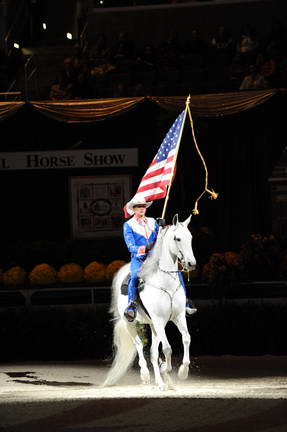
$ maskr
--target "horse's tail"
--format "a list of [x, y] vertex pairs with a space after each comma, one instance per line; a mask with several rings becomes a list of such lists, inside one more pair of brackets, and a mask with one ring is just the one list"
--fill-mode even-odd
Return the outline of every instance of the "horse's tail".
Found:
[[117, 383], [124, 375], [130, 367], [135, 358], [136, 354], [136, 347], [134, 341], [130, 332], [128, 328], [129, 325], [124, 318], [119, 318], [115, 323], [114, 329], [113, 340], [114, 345], [115, 349], [115, 356], [111, 367], [105, 380], [103, 384], [104, 387], [113, 385]]
[[122, 282], [129, 272], [130, 270], [130, 265], [131, 264], [127, 263], [118, 270], [115, 274], [113, 278], [112, 286], [111, 301], [109, 312], [112, 314], [114, 319], [118, 319], [120, 315], [118, 309], [118, 304]]
[[127, 322], [125, 318], [121, 318], [118, 308], [119, 298], [121, 294], [121, 286], [122, 282], [130, 271], [130, 264], [128, 263], [120, 268], [113, 278], [112, 289], [112, 295], [110, 308], [110, 312], [113, 316], [114, 327], [113, 332], [113, 345], [115, 352], [113, 362], [105, 380], [102, 386], [112, 386], [126, 373], [136, 356], [136, 348], [133, 340], [132, 333], [136, 336], [136, 331], [134, 325]]

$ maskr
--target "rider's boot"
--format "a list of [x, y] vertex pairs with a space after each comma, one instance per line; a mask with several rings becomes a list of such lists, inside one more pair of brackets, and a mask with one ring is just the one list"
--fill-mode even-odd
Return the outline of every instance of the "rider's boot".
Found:
[[186, 301], [186, 311], [187, 315], [191, 316], [192, 315], [196, 313], [197, 312], [197, 308], [193, 307], [195, 306], [193, 305], [191, 300], [187, 298]]
[[137, 303], [134, 301], [130, 301], [126, 309], [125, 310], [124, 315], [126, 319], [130, 322], [133, 322], [136, 317], [137, 313]]
[[133, 322], [135, 320], [137, 313], [137, 304], [136, 300], [137, 298], [137, 294], [138, 278], [132, 277], [131, 277], [128, 284], [128, 305], [124, 312], [125, 317], [129, 322]]

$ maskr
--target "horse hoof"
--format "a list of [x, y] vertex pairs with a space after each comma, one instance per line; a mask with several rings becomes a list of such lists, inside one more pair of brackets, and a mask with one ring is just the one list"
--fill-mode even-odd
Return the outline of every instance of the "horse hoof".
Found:
[[142, 373], [141, 378], [142, 384], [150, 384], [150, 375], [148, 374], [143, 375]]
[[172, 383], [174, 382], [169, 381], [168, 384], [168, 389], [171, 390], [175, 390], [176, 388], [174, 384]]
[[168, 390], [169, 387], [168, 386], [166, 383], [161, 383], [163, 384], [159, 384], [159, 390], [164, 391]]
[[178, 371], [178, 376], [180, 380], [186, 380], [188, 376], [189, 368], [187, 365], [181, 365]]

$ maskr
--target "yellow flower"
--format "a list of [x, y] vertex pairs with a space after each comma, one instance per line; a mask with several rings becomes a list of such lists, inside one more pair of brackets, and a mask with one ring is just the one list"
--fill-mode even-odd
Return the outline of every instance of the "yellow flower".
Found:
[[225, 258], [223, 254], [222, 253], [218, 253], [216, 252], [211, 255], [209, 260], [211, 264], [215, 264], [218, 265], [223, 262], [225, 262]]
[[106, 270], [106, 279], [111, 281], [114, 275], [122, 266], [126, 264], [126, 261], [120, 260], [114, 260], [109, 264], [107, 265]]
[[84, 268], [84, 271], [83, 275], [84, 279], [88, 282], [98, 282], [106, 280], [105, 279], [106, 267], [107, 266], [103, 264], [96, 261], [93, 261]]
[[17, 286], [22, 285], [25, 283], [26, 277], [26, 272], [22, 267], [18, 266], [14, 266], [4, 272], [3, 277], [3, 279], [4, 285], [9, 286]]
[[233, 267], [240, 267], [241, 263], [240, 256], [238, 253], [231, 251], [229, 251], [224, 253], [225, 260], [228, 266]]
[[53, 267], [48, 264], [44, 263], [35, 266], [30, 273], [29, 276], [30, 283], [33, 285], [50, 285], [56, 283], [57, 279], [57, 273], [55, 269]]
[[57, 273], [57, 276], [60, 281], [64, 283], [78, 283], [82, 282], [83, 278], [83, 271], [82, 267], [78, 264], [74, 263], [69, 263], [71, 264], [66, 264], [62, 265]]

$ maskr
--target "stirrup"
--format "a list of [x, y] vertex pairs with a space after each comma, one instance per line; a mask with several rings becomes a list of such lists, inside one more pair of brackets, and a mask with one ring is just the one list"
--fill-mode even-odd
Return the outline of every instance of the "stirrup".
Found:
[[186, 313], [190, 316], [196, 313], [197, 311], [197, 309], [193, 306], [191, 301], [188, 298], [186, 301]]
[[136, 317], [137, 313], [137, 306], [136, 302], [132, 301], [128, 304], [128, 305], [126, 309], [125, 310], [124, 315], [126, 319], [130, 322], [133, 322]]

